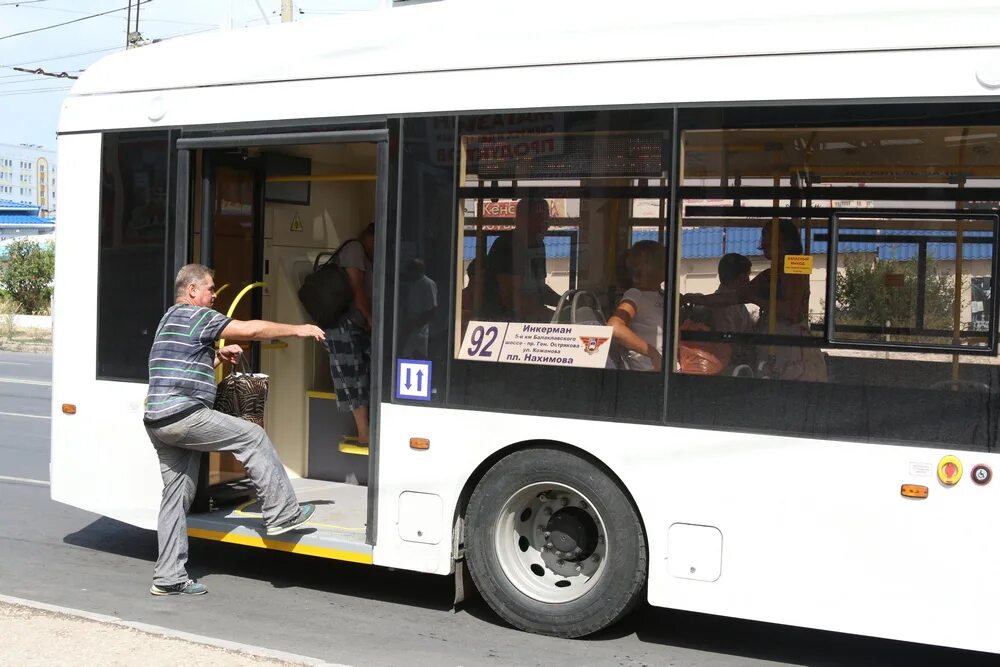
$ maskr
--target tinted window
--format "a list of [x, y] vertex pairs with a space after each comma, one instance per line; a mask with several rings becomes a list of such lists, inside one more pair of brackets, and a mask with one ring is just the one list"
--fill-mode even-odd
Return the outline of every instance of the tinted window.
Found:
[[1000, 182], [995, 156], [1000, 153], [1000, 118], [968, 110], [901, 106], [878, 109], [852, 108], [687, 111], [681, 117], [679, 252], [676, 286], [681, 310], [675, 329], [668, 411], [670, 421], [702, 426], [825, 437], [935, 444], [981, 450], [995, 449], [1000, 381], [995, 354], [995, 316], [989, 292], [995, 270], [997, 187]]
[[663, 292], [669, 200], [672, 113], [648, 110], [565, 113], [531, 113], [460, 117], [458, 128], [458, 196], [454, 208], [459, 236], [455, 252], [457, 284], [452, 319], [450, 403], [475, 407], [659, 422], [662, 417]]
[[169, 138], [167, 132], [135, 134], [106, 134], [103, 141], [102, 158], [98, 301], [97, 377], [146, 381], [148, 353], [156, 326], [165, 309], [168, 289], [164, 272], [173, 264], [167, 261], [167, 229], [169, 177]]

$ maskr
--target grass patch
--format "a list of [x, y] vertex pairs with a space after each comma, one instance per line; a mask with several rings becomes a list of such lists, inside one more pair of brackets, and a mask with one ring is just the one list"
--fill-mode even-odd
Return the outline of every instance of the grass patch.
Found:
[[17, 326], [15, 319], [18, 312], [18, 305], [11, 300], [0, 296], [0, 351], [29, 352], [51, 352], [52, 346], [52, 334], [50, 329]]
[[52, 336], [51, 331], [43, 329], [12, 327], [8, 329], [4, 327], [3, 316], [0, 314], [0, 350], [11, 352], [34, 352], [47, 353], [52, 351]]

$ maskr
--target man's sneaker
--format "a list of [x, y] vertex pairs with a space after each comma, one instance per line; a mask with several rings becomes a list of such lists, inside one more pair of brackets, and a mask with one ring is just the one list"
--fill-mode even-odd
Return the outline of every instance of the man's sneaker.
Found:
[[300, 505], [298, 514], [293, 518], [281, 524], [266, 527], [266, 535], [271, 536], [280, 535], [302, 527], [309, 519], [315, 511], [315, 506], [309, 503]]
[[182, 595], [202, 595], [207, 593], [207, 588], [202, 584], [189, 579], [188, 581], [168, 586], [160, 586], [155, 584], [151, 586], [150, 593], [155, 596]]

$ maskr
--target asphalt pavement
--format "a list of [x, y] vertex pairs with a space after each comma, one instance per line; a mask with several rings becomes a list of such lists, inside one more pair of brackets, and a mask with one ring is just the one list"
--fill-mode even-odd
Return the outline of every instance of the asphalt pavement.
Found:
[[643, 605], [625, 621], [593, 637], [581, 640], [562, 640], [528, 634], [509, 628], [477, 598], [453, 611], [451, 579], [192, 539], [189, 572], [208, 586], [210, 594], [196, 598], [154, 598], [147, 593], [156, 554], [156, 534], [50, 501], [47, 483], [51, 360], [45, 355], [0, 353], [0, 595], [67, 607], [149, 625], [349, 665], [535, 665], [580, 667], [586, 665], [659, 665], [729, 667], [749, 665], [994, 665], [997, 657], [925, 646], [659, 609]]

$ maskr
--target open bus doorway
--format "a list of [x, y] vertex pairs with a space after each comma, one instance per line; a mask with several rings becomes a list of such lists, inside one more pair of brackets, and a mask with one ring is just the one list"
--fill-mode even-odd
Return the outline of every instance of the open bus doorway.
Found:
[[[324, 253], [334, 252], [376, 219], [380, 143], [371, 141], [324, 141], [286, 144], [246, 136], [233, 138], [232, 145], [211, 145], [192, 152], [188, 211], [191, 216], [190, 259], [213, 267], [220, 290], [215, 309], [237, 318], [292, 322], [311, 322], [296, 292]], [[322, 345], [307, 339], [285, 339], [256, 344], [246, 352], [254, 370], [269, 375], [270, 383], [264, 425], [293, 481], [299, 500], [318, 506], [307, 532], [265, 539], [260, 533], [260, 510], [242, 467], [230, 457], [213, 454], [199, 485], [200, 502], [188, 520], [191, 536], [308, 553], [344, 560], [372, 562], [367, 540], [370, 449], [354, 441], [355, 423], [351, 413], [338, 410], [330, 370], [329, 354]], [[374, 427], [370, 442], [378, 442]], [[339, 133], [322, 133], [328, 139]]]

